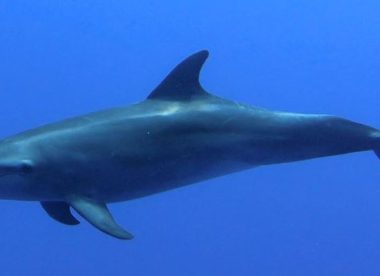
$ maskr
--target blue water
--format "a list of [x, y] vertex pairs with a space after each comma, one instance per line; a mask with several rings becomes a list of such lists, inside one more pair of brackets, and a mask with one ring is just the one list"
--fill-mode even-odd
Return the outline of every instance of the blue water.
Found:
[[[188, 55], [201, 49], [208, 49], [211, 54], [201, 75], [204, 88], [220, 96], [272, 109], [310, 113], [331, 113], [380, 128], [380, 2], [375, 0], [267, 1], [156, 1], [42, 0], [36, 1], [0, 0], [0, 136], [5, 136], [46, 123], [104, 108], [133, 103], [144, 99], [174, 65]], [[119, 241], [101, 233], [84, 222], [78, 227], [68, 227], [51, 220], [37, 203], [1, 201], [0, 266], [2, 275], [208, 275], [380, 275], [380, 161], [370, 152], [261, 168], [232, 175], [139, 200], [111, 205], [111, 209], [118, 221], [137, 237], [132, 241]]]

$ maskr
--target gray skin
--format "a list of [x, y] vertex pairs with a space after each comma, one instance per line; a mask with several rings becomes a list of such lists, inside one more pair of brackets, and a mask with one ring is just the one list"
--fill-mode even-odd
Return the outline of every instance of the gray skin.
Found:
[[125, 107], [101, 111], [41, 127], [4, 139], [0, 143], [0, 198], [7, 199], [41, 201], [43, 207], [51, 217], [65, 224], [74, 225], [79, 223], [70, 212], [70, 206], [101, 231], [121, 239], [131, 239], [132, 235], [117, 225], [106, 207], [106, 203], [130, 200], [161, 192], [254, 167], [368, 150], [378, 150], [380, 146], [380, 133], [377, 129], [331, 115], [311, 115], [272, 111], [241, 104], [214, 96], [206, 92], [199, 84], [199, 72], [208, 55], [207, 51], [201, 51], [189, 57], [176, 67], [145, 101]]

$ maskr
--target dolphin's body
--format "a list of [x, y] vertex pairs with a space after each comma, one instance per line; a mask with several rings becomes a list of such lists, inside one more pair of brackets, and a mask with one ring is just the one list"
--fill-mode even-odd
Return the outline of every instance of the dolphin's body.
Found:
[[63, 223], [72, 225], [80, 223], [70, 213], [70, 206], [97, 228], [117, 238], [130, 240], [133, 236], [117, 225], [106, 207], [106, 203], [129, 200], [168, 190], [234, 172], [259, 166], [355, 152], [380, 149], [380, 132], [374, 128], [330, 115], [310, 115], [270, 111], [222, 99], [207, 93], [199, 84], [199, 72], [208, 55], [207, 51], [201, 51], [189, 57], [176, 67], [145, 101], [126, 107], [102, 111], [37, 128], [2, 140], [0, 144], [0, 198], [7, 199], [39, 201], [50, 216]]

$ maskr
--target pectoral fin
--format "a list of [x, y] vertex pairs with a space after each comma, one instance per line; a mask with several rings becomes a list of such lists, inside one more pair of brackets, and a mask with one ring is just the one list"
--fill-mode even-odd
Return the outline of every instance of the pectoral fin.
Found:
[[113, 218], [106, 205], [103, 203], [96, 202], [86, 198], [76, 197], [68, 200], [68, 203], [84, 218], [91, 224], [100, 230], [107, 234], [117, 238], [122, 239], [129, 240], [133, 238], [133, 235], [126, 231], [117, 224]]
[[80, 223], [75, 217], [71, 214], [70, 207], [66, 202], [58, 202], [42, 201], [41, 204], [43, 208], [48, 214], [49, 216], [57, 221], [67, 225], [76, 225]]

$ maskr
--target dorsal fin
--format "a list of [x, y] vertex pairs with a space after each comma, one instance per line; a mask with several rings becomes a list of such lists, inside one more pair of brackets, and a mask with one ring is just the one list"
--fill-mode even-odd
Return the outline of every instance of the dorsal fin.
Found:
[[175, 101], [186, 101], [190, 100], [194, 97], [201, 96], [205, 96], [209, 94], [202, 88], [199, 82], [199, 75], [202, 67], [209, 54], [207, 50], [203, 50], [196, 53], [190, 56], [184, 60], [172, 70], [169, 74], [151, 93], [148, 97], [148, 99], [164, 100]]

